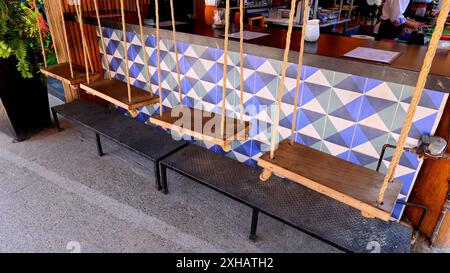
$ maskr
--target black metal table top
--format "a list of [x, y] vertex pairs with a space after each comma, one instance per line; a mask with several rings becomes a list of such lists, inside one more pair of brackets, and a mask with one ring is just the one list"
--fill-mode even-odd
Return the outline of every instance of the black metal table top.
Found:
[[110, 110], [95, 103], [81, 100], [78, 100], [73, 102], [53, 107], [52, 109], [66, 118], [89, 128], [101, 135], [110, 139], [128, 148], [141, 155], [154, 161], [158, 160], [178, 149], [189, 144], [184, 141], [176, 141], [167, 133], [157, 128], [139, 122], [122, 114]]
[[363, 252], [378, 251], [387, 253], [396, 252], [409, 252], [412, 233], [412, 228], [393, 222], [385, 222], [375, 219], [364, 218], [359, 211], [291, 181], [274, 176], [267, 182], [260, 182], [259, 177], [261, 171], [195, 145], [191, 145], [160, 161], [170, 168], [252, 207], [254, 207], [271, 216], [298, 228], [305, 232], [321, 239], [342, 249], [353, 252]]

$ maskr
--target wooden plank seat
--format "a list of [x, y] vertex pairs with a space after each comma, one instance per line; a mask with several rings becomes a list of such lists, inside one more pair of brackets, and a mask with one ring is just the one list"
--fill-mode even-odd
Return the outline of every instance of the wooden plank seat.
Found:
[[149, 92], [139, 88], [131, 85], [131, 102], [129, 102], [128, 95], [128, 90], [127, 83], [119, 80], [113, 79], [103, 80], [89, 83], [81, 84], [80, 88], [85, 91], [89, 94], [96, 96], [113, 104], [121, 107], [129, 111], [135, 110], [141, 107], [155, 104], [159, 102], [159, 97]]
[[91, 102], [80, 100], [69, 103], [53, 107], [52, 112], [55, 122], [59, 130], [61, 130], [58, 118], [58, 114], [66, 118], [95, 132], [96, 136], [98, 152], [99, 156], [104, 156], [100, 138], [102, 136], [154, 162], [155, 179], [159, 191], [161, 187], [159, 177], [159, 161], [169, 155], [188, 145], [186, 141], [176, 141], [164, 131], [154, 127], [146, 125], [117, 112], [108, 109]]
[[363, 217], [359, 211], [351, 207], [291, 181], [274, 176], [266, 183], [259, 183], [260, 169], [255, 169], [239, 162], [195, 145], [191, 145], [160, 161], [163, 191], [167, 193], [168, 189], [167, 180], [168, 170], [172, 170], [252, 208], [253, 213], [250, 238], [255, 240], [257, 228], [259, 211], [315, 237], [341, 250], [349, 252], [370, 252], [372, 246], [379, 246], [380, 251], [388, 253], [397, 252], [409, 252], [412, 234], [412, 228], [402, 223], [381, 221], [377, 219]]
[[297, 143], [291, 144], [289, 140], [283, 140], [275, 153], [275, 158], [271, 160], [269, 153], [263, 155], [258, 161], [258, 165], [266, 170], [261, 179], [266, 180], [272, 172], [289, 179], [338, 201], [342, 202], [359, 210], [365, 215], [369, 217], [375, 217], [385, 221], [389, 221], [402, 186], [401, 182], [397, 180], [389, 184], [388, 188], [385, 195], [383, 205], [379, 206], [377, 204], [378, 195], [384, 178], [383, 174], [316, 150]]
[[[87, 82], [86, 75], [86, 71], [84, 67], [74, 64], [72, 65], [74, 76], [72, 79], [70, 69], [69, 63], [61, 63], [52, 66], [46, 67], [42, 67], [40, 70], [42, 74], [48, 77], [54, 78], [59, 80], [66, 84], [72, 85], [72, 86]], [[90, 80], [93, 81], [99, 80], [101, 76], [100, 73], [90, 73]]]
[[179, 132], [201, 140], [221, 146], [226, 151], [231, 151], [231, 143], [235, 140], [242, 140], [246, 139], [250, 126], [249, 122], [242, 122], [234, 118], [226, 117], [225, 124], [225, 132], [222, 136], [221, 131], [221, 115], [196, 109], [191, 108], [184, 106], [180, 106], [165, 112], [161, 115], [156, 115], [150, 118], [150, 122], [161, 127]]

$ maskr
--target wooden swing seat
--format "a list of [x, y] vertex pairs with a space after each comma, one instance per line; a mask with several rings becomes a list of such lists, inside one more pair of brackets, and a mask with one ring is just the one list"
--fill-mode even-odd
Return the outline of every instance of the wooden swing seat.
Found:
[[[166, 129], [177, 131], [195, 138], [221, 146], [225, 151], [229, 151], [231, 147], [231, 143], [235, 140], [246, 140], [250, 126], [250, 122], [242, 122], [236, 119], [228, 117], [225, 120], [225, 132], [223, 136], [220, 131], [221, 115], [196, 109], [191, 108], [184, 106], [180, 106], [176, 108], [168, 110], [161, 115], [156, 115], [150, 118], [150, 122]], [[189, 111], [189, 116], [184, 116], [185, 111]]]
[[[86, 71], [84, 67], [77, 65], [73, 64], [72, 66], [74, 77], [71, 77], [70, 67], [69, 63], [62, 63], [54, 65], [48, 67], [44, 67], [40, 69], [41, 73], [48, 77], [54, 78], [72, 86], [77, 85], [81, 83], [87, 82], [86, 75]], [[95, 81], [100, 79], [100, 73], [90, 73], [90, 80]]]
[[128, 95], [128, 90], [127, 83], [116, 79], [103, 80], [80, 85], [81, 89], [84, 90], [89, 94], [96, 96], [109, 102], [115, 105], [123, 108], [129, 111], [135, 110], [138, 108], [146, 106], [155, 104], [159, 102], [159, 97], [149, 92], [131, 85], [131, 102], [129, 102]]
[[277, 174], [343, 203], [361, 211], [364, 216], [379, 218], [384, 221], [390, 221], [392, 213], [402, 186], [401, 182], [397, 180], [389, 184], [388, 188], [385, 195], [383, 205], [377, 206], [378, 195], [384, 179], [384, 175], [380, 173], [308, 147], [297, 143], [291, 144], [289, 140], [285, 140], [279, 145], [274, 159], [270, 159], [270, 153], [265, 154], [258, 160], [258, 165], [264, 168], [266, 172]]

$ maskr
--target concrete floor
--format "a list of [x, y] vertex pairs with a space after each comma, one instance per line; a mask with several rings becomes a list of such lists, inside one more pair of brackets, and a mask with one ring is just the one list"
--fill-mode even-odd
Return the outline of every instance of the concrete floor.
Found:
[[92, 132], [61, 118], [64, 131], [58, 134], [54, 128], [44, 132], [23, 143], [15, 143], [0, 133], [0, 252], [196, 252], [337, 252], [334, 248], [299, 231], [263, 215], [260, 219], [259, 237], [256, 243], [248, 241], [251, 213], [249, 208], [174, 173], [168, 173], [172, 191], [167, 196], [156, 191], [154, 177], [150, 162], [108, 141], [104, 140], [104, 149], [107, 154], [104, 158], [97, 157], [94, 136]]

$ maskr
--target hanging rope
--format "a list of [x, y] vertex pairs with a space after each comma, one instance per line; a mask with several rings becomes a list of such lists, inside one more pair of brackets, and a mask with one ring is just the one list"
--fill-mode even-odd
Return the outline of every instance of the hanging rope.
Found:
[[143, 49], [144, 55], [144, 63], [146, 70], [147, 81], [149, 85], [149, 89], [151, 94], [153, 95], [152, 87], [150, 69], [149, 71], [148, 55], [146, 47], [144, 34], [142, 18], [140, 6], [140, 1], [138, 0], [136, 0], [137, 11], [138, 15], [139, 24], [141, 40], [141, 44]]
[[244, 124], [244, 70], [244, 2], [245, 1], [241, 0], [239, 9], [240, 13], [240, 122]]
[[94, 0], [94, 4], [96, 15], [98, 27], [99, 29], [101, 44], [104, 55], [105, 61], [105, 65], [107, 72], [107, 79], [111, 79], [112, 78], [108, 60], [107, 56], [106, 45], [104, 39], [102, 27], [100, 18], [99, 13], [98, 4], [98, 0]]
[[126, 32], [125, 10], [124, 5], [124, 0], [120, 0], [121, 11], [122, 23], [122, 27], [123, 39], [124, 47], [125, 63], [126, 69], [125, 67], [126, 72], [126, 76], [128, 95], [128, 100], [130, 104], [132, 100], [131, 93], [131, 87], [129, 71], [128, 66], [129, 59], [128, 56], [128, 50]]
[[40, 24], [40, 14], [35, 0], [33, 0], [34, 10], [35, 8], [35, 14], [36, 24], [38, 32], [40, 42], [42, 53], [44, 64], [45, 67], [47, 67], [47, 59], [46, 55], [45, 48], [42, 35]]
[[278, 126], [280, 115], [282, 98], [284, 89], [284, 84], [286, 77], [286, 70], [287, 66], [291, 40], [295, 10], [296, 0], [291, 0], [291, 6], [289, 18], [289, 22], [286, 40], [286, 44], [282, 66], [282, 73], [279, 87], [279, 91], [277, 103], [277, 108], [275, 113], [275, 117], [273, 122], [272, 135], [271, 143], [270, 158], [273, 159], [275, 154], [276, 142], [278, 131]]
[[[89, 49], [86, 37], [84, 30], [84, 24], [82, 15], [81, 2], [82, 1], [79, 1], [80, 3], [79, 9], [76, 9], [77, 15], [80, 26], [82, 42], [84, 46], [83, 47], [83, 53], [87, 53], [86, 54], [88, 60], [89, 68], [91, 69], [91, 73], [94, 73], [94, 70], [92, 60]], [[75, 7], [77, 7], [76, 4]]]
[[296, 81], [296, 85], [294, 103], [293, 117], [292, 121], [291, 132], [291, 144], [294, 144], [295, 140], [295, 130], [296, 126], [297, 114], [299, 98], [299, 93], [302, 70], [302, 69], [304, 50], [305, 39], [306, 33], [306, 29], [308, 20], [309, 10], [309, 0], [303, 0], [304, 4], [301, 37], [298, 63], [298, 73]]
[[229, 32], [229, 24], [230, 5], [229, 0], [226, 0], [225, 19], [225, 31], [224, 52], [223, 77], [222, 96], [222, 105], [221, 126], [221, 135], [223, 136], [225, 135], [226, 109], [226, 103], [227, 81], [227, 74], [228, 54]]
[[[51, 24], [51, 18], [47, 18], [47, 22], [46, 22], [50, 30], [48, 35], [49, 35], [52, 41], [52, 45], [56, 45], [57, 44], [55, 41], [55, 35], [52, 35], [52, 33], [53, 31], [57, 32], [57, 30], [56, 29], [52, 29]], [[45, 0], [42, 4], [43, 13], [46, 14], [50, 14], [48, 11], [47, 6], [45, 2]], [[58, 51], [56, 46], [53, 46], [53, 49], [55, 53], [58, 64], [59, 62], [59, 56]], [[51, 29], [52, 31], [50, 31]], [[61, 36], [60, 34], [59, 36]]]
[[180, 105], [183, 106], [183, 101], [181, 84], [180, 69], [178, 56], [178, 52], [176, 34], [176, 29], [175, 20], [174, 9], [173, 0], [170, 0], [171, 17], [172, 23], [172, 33], [174, 45], [175, 54], [176, 64], [177, 77], [178, 87], [179, 93]]
[[59, 4], [59, 8], [61, 17], [63, 21], [62, 24], [63, 33], [67, 56], [70, 70], [71, 76], [71, 78], [74, 78], [74, 74], [72, 62], [70, 47], [68, 40], [67, 32], [66, 31], [66, 27], [64, 19], [64, 13], [61, 0], [58, 0]]
[[157, 68], [158, 80], [159, 100], [159, 106], [160, 116], [164, 115], [163, 114], [163, 96], [162, 92], [161, 71], [161, 65], [160, 44], [160, 35], [159, 31], [160, 27], [159, 10], [159, 5], [158, 0], [155, 0], [155, 6], [156, 34], [156, 38], [157, 58]]
[[82, 44], [82, 49], [84, 58], [85, 66], [86, 73], [87, 83], [90, 83], [89, 66], [88, 68], [89, 64], [88, 57], [86, 52], [87, 46], [85, 39], [83, 27], [83, 22], [81, 12], [81, 0], [79, 3], [79, 6], [75, 4], [75, 8], [77, 15], [80, 28], [81, 32]]
[[389, 182], [393, 180], [395, 173], [395, 171], [400, 161], [407, 138], [412, 125], [413, 119], [420, 101], [430, 70], [434, 57], [436, 53], [438, 44], [443, 32], [446, 20], [450, 10], [450, 0], [443, 0], [444, 2], [437, 20], [436, 26], [428, 47], [421, 71], [420, 71], [417, 84], [410, 103], [407, 113], [394, 154], [387, 173], [384, 179], [378, 198], [378, 205], [382, 205], [386, 189], [387, 190]]

